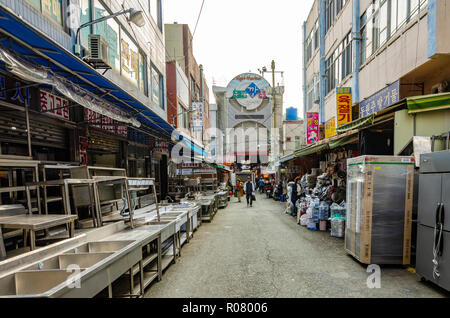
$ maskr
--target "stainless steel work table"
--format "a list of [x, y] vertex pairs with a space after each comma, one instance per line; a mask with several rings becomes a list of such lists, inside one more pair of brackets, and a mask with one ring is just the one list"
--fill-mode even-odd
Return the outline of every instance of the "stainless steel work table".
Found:
[[[28, 232], [30, 236], [30, 250], [34, 250], [36, 246], [35, 243], [35, 232], [41, 230], [45, 230], [57, 226], [65, 224], [69, 225], [69, 236], [73, 238], [74, 232], [74, 221], [79, 217], [72, 215], [32, 215], [24, 214], [22, 215], [8, 216], [4, 217], [0, 217], [0, 228], [15, 229], [19, 229], [24, 230], [24, 245], [26, 245]], [[1, 229], [0, 232], [0, 241], [3, 240], [1, 236]], [[0, 255], [0, 258], [4, 256]]]

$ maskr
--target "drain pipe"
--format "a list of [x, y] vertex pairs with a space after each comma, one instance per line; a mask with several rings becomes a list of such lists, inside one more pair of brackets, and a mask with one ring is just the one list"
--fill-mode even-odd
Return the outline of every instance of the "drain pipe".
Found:
[[359, 101], [359, 73], [361, 50], [361, 43], [362, 37], [361, 39], [360, 24], [360, 0], [353, 0], [353, 6], [352, 29], [352, 53], [353, 65], [352, 88], [353, 104], [358, 103]]

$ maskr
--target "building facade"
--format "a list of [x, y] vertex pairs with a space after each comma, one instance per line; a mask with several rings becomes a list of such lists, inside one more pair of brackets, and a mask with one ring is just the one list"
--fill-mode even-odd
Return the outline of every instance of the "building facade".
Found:
[[283, 146], [283, 151], [282, 155], [287, 156], [293, 154], [296, 150], [300, 149], [306, 145], [305, 126], [303, 120], [298, 120], [294, 121], [284, 120], [283, 123], [283, 135], [284, 139]]
[[126, 168], [129, 176], [154, 177], [159, 181], [167, 177], [167, 166], [170, 150], [174, 143], [171, 136], [174, 129], [167, 116], [166, 81], [166, 55], [161, 0], [130, 0], [123, 4], [116, 1], [90, 0], [18, 0], [12, 1], [0, 0], [0, 31], [2, 38], [0, 45], [0, 84], [2, 89], [0, 104], [2, 109], [0, 138], [1, 158], [35, 159], [43, 161], [74, 162], [82, 164]]
[[[270, 134], [272, 131], [274, 116], [279, 120], [276, 128], [281, 128], [281, 124], [284, 87], [279, 86], [273, 89], [266, 79], [260, 75], [251, 73], [245, 73], [237, 76], [225, 87], [214, 86], [213, 89], [217, 105], [217, 116], [219, 122], [223, 125], [221, 130], [224, 135], [223, 147], [225, 156], [224, 160], [228, 163], [233, 162], [241, 163], [250, 161], [254, 163], [258, 161], [265, 163], [269, 162], [270, 146]], [[280, 133], [273, 135], [274, 140], [279, 140]], [[276, 142], [276, 148], [282, 143]], [[276, 152], [279, 154], [281, 149]]]
[[[184, 91], [187, 87], [189, 97], [188, 102], [179, 109], [179, 104], [175, 106], [177, 104], [170, 105], [173, 109], [178, 108], [176, 116], [184, 119], [183, 112], [188, 112], [189, 125], [184, 127], [183, 131], [189, 130], [189, 135], [207, 147], [210, 139], [208, 135], [209, 123], [209, 88], [203, 70], [203, 66], [198, 64], [194, 56], [193, 41], [193, 37], [187, 24], [165, 24], [166, 57], [168, 66], [178, 64], [179, 68], [184, 71], [185, 77], [177, 81], [177, 88]], [[193, 106], [199, 105], [200, 102], [203, 109], [193, 109]], [[173, 90], [167, 93], [173, 95]], [[180, 119], [177, 124], [182, 124]], [[175, 72], [171, 72], [171, 77], [174, 73]], [[197, 110], [192, 112], [189, 110]]]

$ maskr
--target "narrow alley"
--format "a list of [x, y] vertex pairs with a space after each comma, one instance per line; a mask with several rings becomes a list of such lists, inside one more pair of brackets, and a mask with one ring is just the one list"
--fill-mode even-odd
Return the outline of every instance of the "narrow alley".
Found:
[[155, 284], [146, 293], [145, 297], [210, 298], [268, 298], [277, 297], [296, 298], [319, 297], [446, 297], [436, 287], [420, 282], [416, 275], [409, 272], [401, 266], [384, 266], [381, 270], [381, 289], [369, 289], [366, 282], [370, 274], [366, 272], [366, 268], [344, 252], [344, 240], [331, 237], [328, 232], [310, 231], [298, 225], [292, 217], [284, 213], [285, 204], [269, 199], [264, 195], [257, 195], [257, 200], [252, 208], [247, 208], [245, 202], [239, 203], [233, 197], [227, 208], [218, 212], [212, 223], [204, 223], [196, 232], [193, 240], [182, 249], [182, 257], [173, 265], [168, 268], [161, 282]]

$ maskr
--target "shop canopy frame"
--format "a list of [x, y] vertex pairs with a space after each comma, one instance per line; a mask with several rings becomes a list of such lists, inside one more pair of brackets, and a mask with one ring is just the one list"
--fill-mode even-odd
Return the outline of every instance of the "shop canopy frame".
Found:
[[[135, 117], [139, 121], [144, 124], [147, 129], [170, 140], [173, 132], [175, 128], [145, 105], [115, 84], [106, 78], [89, 65], [47, 37], [35, 28], [22, 21], [13, 13], [8, 9], [0, 5], [0, 44], [15, 52], [28, 62], [38, 65], [43, 65], [48, 69], [62, 77], [118, 107]], [[204, 149], [190, 141], [192, 149], [196, 152], [204, 154]]]
[[295, 158], [302, 157], [316, 153], [325, 150], [331, 150], [347, 144], [352, 143], [358, 140], [358, 136], [354, 136], [359, 133], [360, 129], [354, 129], [342, 134], [325, 139], [305, 148], [299, 150], [295, 152]]

